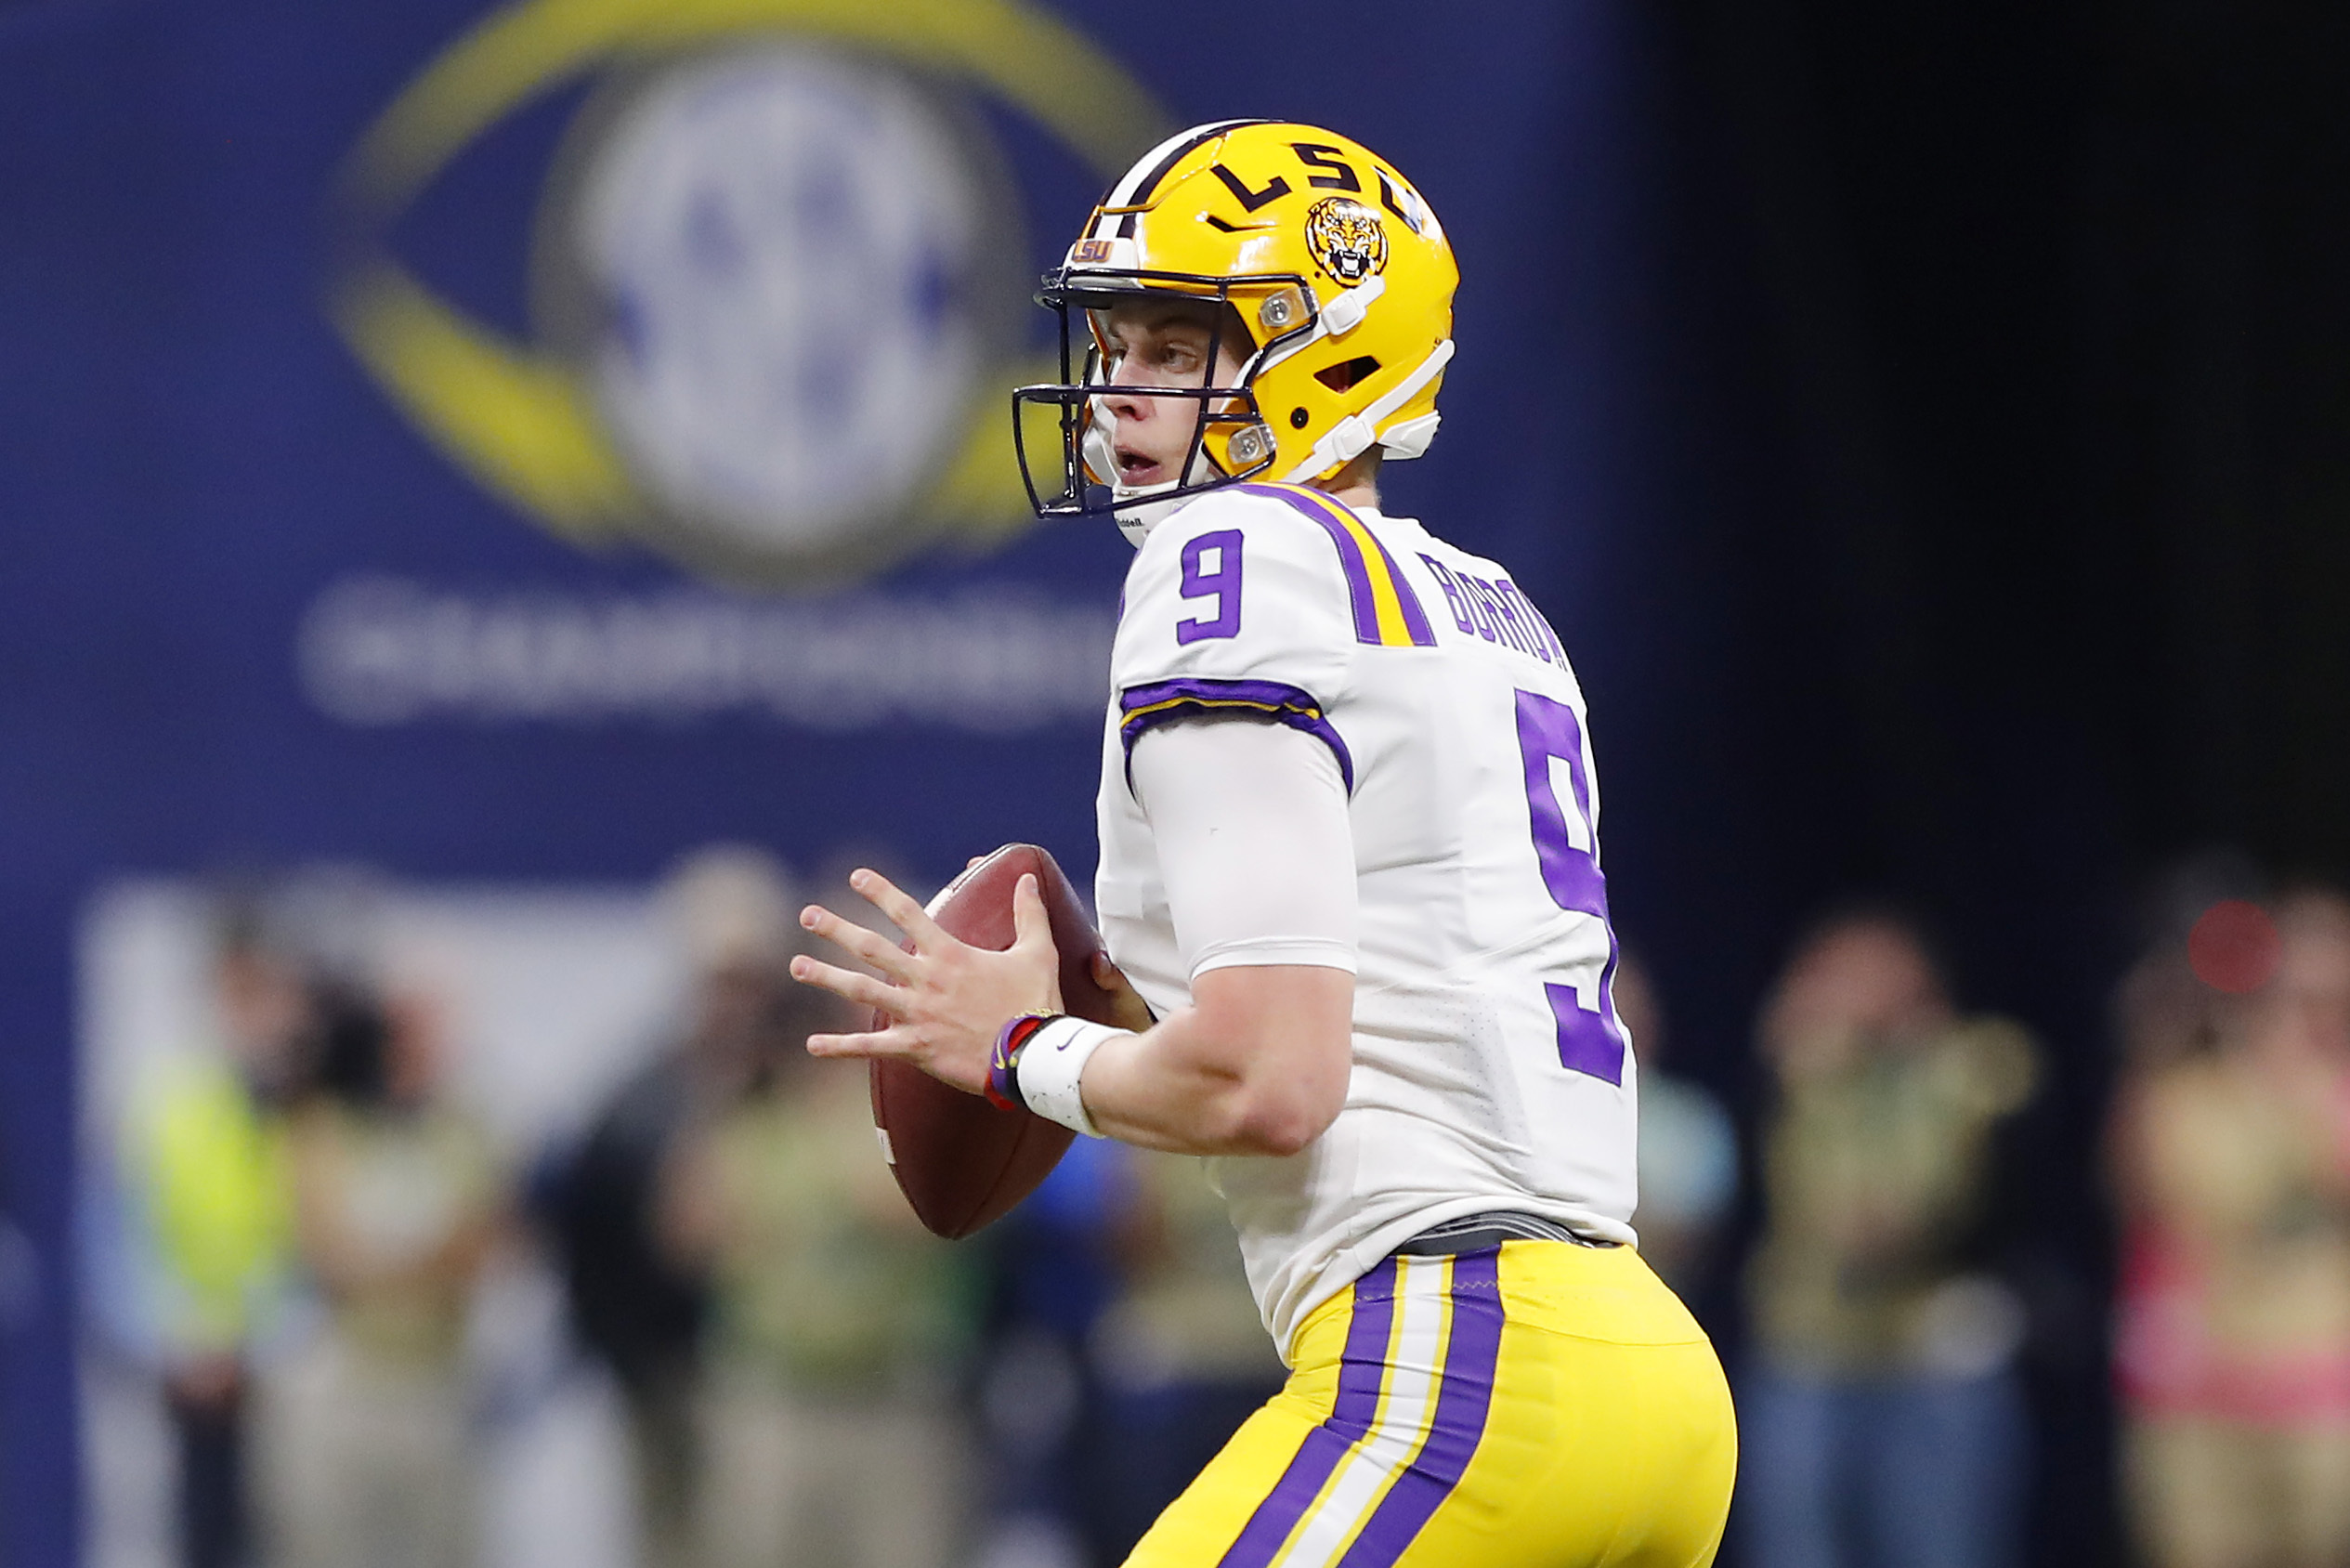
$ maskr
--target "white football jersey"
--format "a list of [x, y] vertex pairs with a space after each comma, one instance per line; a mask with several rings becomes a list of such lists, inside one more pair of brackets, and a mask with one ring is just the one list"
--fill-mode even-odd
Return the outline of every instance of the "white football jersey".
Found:
[[1352, 1070], [1343, 1111], [1315, 1143], [1290, 1158], [1234, 1157], [1214, 1162], [1266, 1325], [1284, 1352], [1303, 1314], [1423, 1228], [1491, 1209], [1537, 1212], [1598, 1239], [1634, 1240], [1636, 1083], [1632, 1052], [1609, 994], [1615, 959], [1597, 849], [1598, 792], [1580, 689], [1553, 632], [1498, 566], [1440, 542], [1414, 521], [1351, 510], [1305, 487], [1250, 484], [1221, 490], [1189, 503], [1153, 529], [1129, 568], [1116, 638], [1098, 813], [1101, 851], [1096, 904], [1110, 953], [1157, 1013], [1189, 1003], [1189, 985], [1148, 820], [1127, 781], [1128, 749], [1153, 725], [1191, 713], [1252, 712], [1317, 737], [1334, 751], [1348, 788], [1359, 902]]

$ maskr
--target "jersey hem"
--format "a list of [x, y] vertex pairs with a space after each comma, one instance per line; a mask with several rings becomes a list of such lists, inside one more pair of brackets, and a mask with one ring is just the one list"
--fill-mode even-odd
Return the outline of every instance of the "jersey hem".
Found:
[[1226, 968], [1291, 965], [1337, 969], [1352, 974], [1357, 972], [1357, 958], [1351, 946], [1327, 938], [1273, 936], [1238, 939], [1211, 946], [1195, 962], [1190, 973], [1195, 982], [1201, 973]]
[[1422, 1206], [1380, 1225], [1352, 1246], [1340, 1248], [1295, 1303], [1277, 1314], [1267, 1311], [1267, 1327], [1286, 1365], [1294, 1365], [1294, 1341], [1299, 1330], [1315, 1309], [1375, 1268], [1389, 1253], [1421, 1231], [1453, 1219], [1497, 1208], [1515, 1209], [1560, 1222], [1592, 1239], [1613, 1241], [1637, 1248], [1638, 1234], [1628, 1222], [1607, 1218], [1583, 1207], [1538, 1198], [1523, 1192], [1498, 1192], [1456, 1196]]

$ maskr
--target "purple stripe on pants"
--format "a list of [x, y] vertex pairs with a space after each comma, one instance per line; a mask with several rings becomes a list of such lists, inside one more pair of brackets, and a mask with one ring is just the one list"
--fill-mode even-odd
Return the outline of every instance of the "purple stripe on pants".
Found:
[[1430, 1436], [1408, 1468], [1398, 1477], [1339, 1563], [1339, 1568], [1390, 1568], [1462, 1478], [1481, 1441], [1488, 1417], [1503, 1326], [1503, 1313], [1498, 1287], [1498, 1248], [1459, 1255], [1455, 1261], [1451, 1290], [1453, 1316], [1441, 1389]]
[[1314, 1500], [1340, 1460], [1370, 1430], [1387, 1367], [1388, 1344], [1395, 1309], [1397, 1261], [1390, 1256], [1355, 1282], [1351, 1319], [1331, 1416], [1310, 1432], [1273, 1491], [1255, 1511], [1220, 1563], [1220, 1568], [1266, 1568]]

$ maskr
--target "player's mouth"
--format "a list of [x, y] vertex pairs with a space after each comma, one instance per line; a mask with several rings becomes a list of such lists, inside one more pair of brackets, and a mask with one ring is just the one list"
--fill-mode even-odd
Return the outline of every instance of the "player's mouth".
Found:
[[1120, 445], [1115, 451], [1119, 480], [1124, 487], [1134, 488], [1162, 482], [1167, 477], [1168, 464], [1146, 454]]

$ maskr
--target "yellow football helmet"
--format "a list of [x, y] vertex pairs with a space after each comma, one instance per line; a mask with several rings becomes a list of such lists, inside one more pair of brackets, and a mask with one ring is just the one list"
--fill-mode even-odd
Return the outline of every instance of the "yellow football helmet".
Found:
[[[1451, 354], [1451, 304], [1458, 270], [1441, 226], [1424, 200], [1390, 165], [1351, 139], [1313, 126], [1276, 121], [1224, 121], [1186, 130], [1144, 155], [1106, 195], [1038, 297], [1061, 316], [1062, 382], [1014, 392], [1014, 434], [1032, 501], [1041, 516], [1114, 516], [1137, 542], [1152, 523], [1193, 494], [1251, 477], [1305, 483], [1327, 478], [1376, 443], [1390, 459], [1420, 456], [1437, 430], [1436, 396]], [[1174, 482], [1122, 488], [1110, 454], [1112, 415], [1100, 406], [1105, 341], [1093, 314], [1124, 298], [1157, 291], [1222, 304], [1209, 362], [1234, 316], [1247, 336], [1236, 385], [1132, 390], [1196, 399], [1201, 410], [1190, 453]], [[1063, 475], [1056, 494], [1038, 485], [1023, 425], [1027, 406], [1057, 408]]]

